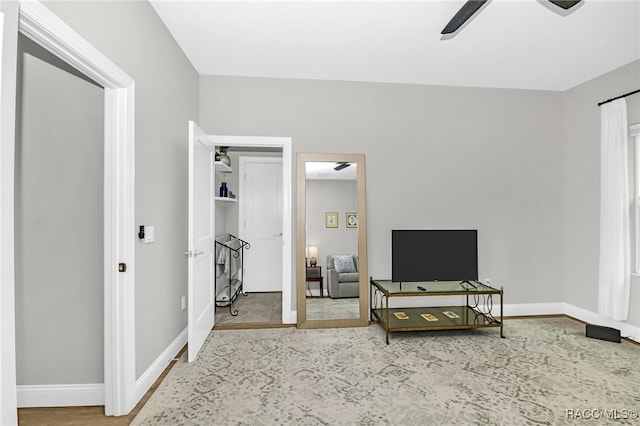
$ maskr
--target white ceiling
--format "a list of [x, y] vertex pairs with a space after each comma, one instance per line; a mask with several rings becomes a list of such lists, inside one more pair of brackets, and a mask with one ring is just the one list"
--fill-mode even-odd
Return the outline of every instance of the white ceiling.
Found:
[[461, 6], [465, 0], [431, 1], [312, 1], [308, 0], [284, 1], [150, 0], [153, 6], [194, 66], [200, 74], [423, 84], [553, 90], [565, 90], [640, 58], [640, 0], [584, 0], [567, 14], [545, 0], [491, 0], [459, 31], [450, 39], [443, 39], [440, 32]]

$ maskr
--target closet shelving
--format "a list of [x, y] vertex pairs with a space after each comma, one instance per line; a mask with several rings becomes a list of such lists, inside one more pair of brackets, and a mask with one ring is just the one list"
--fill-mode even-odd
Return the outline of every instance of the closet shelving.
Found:
[[[234, 172], [232, 168], [221, 161], [215, 161], [215, 170], [216, 172], [225, 173], [229, 173]], [[228, 197], [223, 197], [215, 196], [214, 199], [216, 202], [229, 203], [237, 203], [237, 199], [236, 198]]]
[[[248, 295], [243, 290], [244, 254], [244, 250], [251, 248], [249, 243], [229, 233], [226, 233], [215, 237], [215, 261], [216, 265], [215, 278], [215, 302], [217, 307], [228, 307], [230, 315], [234, 316], [238, 316], [238, 310], [233, 308], [233, 304], [239, 295]], [[215, 161], [215, 172], [223, 174], [233, 173], [233, 169], [222, 161]], [[237, 203], [237, 198], [214, 196], [214, 202], [227, 203]]]
[[215, 168], [216, 172], [229, 173], [233, 172], [232, 168], [221, 161], [215, 161]]
[[237, 203], [237, 199], [236, 198], [226, 197], [221, 197], [218, 196], [214, 197], [215, 202], [216, 201], [226, 203]]

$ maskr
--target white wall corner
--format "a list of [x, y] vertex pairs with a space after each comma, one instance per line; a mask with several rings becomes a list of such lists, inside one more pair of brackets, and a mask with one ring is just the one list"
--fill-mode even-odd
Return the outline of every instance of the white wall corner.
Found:
[[105, 397], [104, 384], [62, 384], [58, 385], [17, 385], [17, 399], [19, 408], [36, 407], [53, 407], [76, 406], [95, 406], [104, 405]]
[[187, 343], [188, 339], [188, 331], [186, 327], [174, 340], [136, 381], [136, 402], [140, 401], [145, 394], [151, 387], [169, 364]]

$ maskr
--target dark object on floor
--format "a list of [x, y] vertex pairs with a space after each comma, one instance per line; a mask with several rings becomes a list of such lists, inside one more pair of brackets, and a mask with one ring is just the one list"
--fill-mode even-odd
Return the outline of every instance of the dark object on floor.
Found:
[[599, 339], [613, 342], [620, 343], [621, 341], [620, 331], [614, 328], [602, 326], [591, 324], [586, 324], [586, 335], [587, 337]]

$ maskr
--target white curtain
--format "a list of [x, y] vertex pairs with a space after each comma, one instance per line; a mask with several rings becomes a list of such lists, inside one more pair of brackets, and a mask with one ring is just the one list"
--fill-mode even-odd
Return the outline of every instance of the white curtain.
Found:
[[598, 313], [605, 317], [617, 320], [626, 320], [628, 315], [630, 283], [630, 248], [628, 174], [628, 134], [626, 102], [624, 98], [601, 105], [601, 197], [599, 286]]

